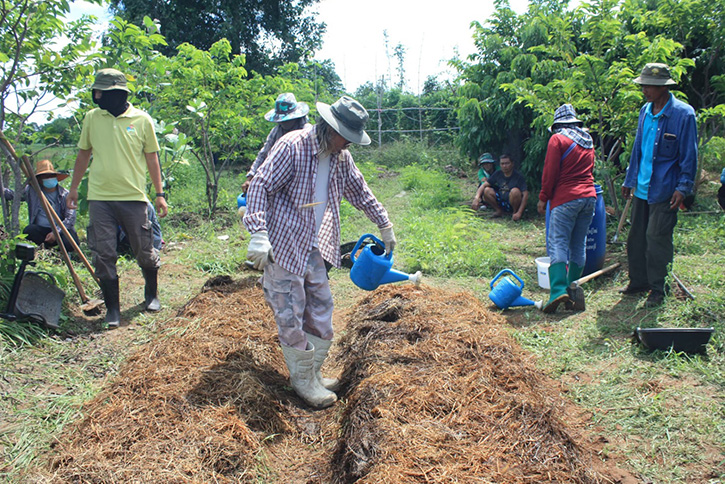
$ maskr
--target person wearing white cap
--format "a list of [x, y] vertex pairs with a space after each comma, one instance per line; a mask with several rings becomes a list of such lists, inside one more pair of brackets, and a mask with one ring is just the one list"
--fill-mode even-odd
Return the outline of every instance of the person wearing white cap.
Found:
[[269, 133], [263, 146], [246, 175], [246, 180], [242, 186], [242, 193], [246, 193], [250, 182], [261, 164], [265, 161], [269, 153], [278, 140], [284, 135], [292, 131], [299, 130], [309, 124], [307, 116], [309, 112], [309, 107], [306, 103], [297, 101], [293, 93], [282, 93], [277, 97], [274, 108], [265, 114], [265, 119], [276, 124]]
[[247, 211], [243, 221], [251, 236], [247, 256], [257, 269], [264, 269], [263, 286], [265, 297], [275, 316], [279, 339], [290, 374], [291, 386], [306, 403], [316, 408], [328, 407], [337, 400], [334, 390], [339, 382], [335, 379], [322, 378], [320, 369], [327, 356], [333, 336], [332, 316], [333, 302], [324, 261], [340, 268], [340, 202], [343, 197], [378, 226], [387, 252], [392, 251], [396, 243], [393, 227], [387, 212], [371, 191], [347, 148], [352, 143], [367, 145], [370, 139], [364, 128], [369, 116], [363, 106], [350, 97], [344, 96], [333, 104], [316, 103], [320, 115], [317, 124], [285, 135], [277, 142], [251, 182], [247, 194]]

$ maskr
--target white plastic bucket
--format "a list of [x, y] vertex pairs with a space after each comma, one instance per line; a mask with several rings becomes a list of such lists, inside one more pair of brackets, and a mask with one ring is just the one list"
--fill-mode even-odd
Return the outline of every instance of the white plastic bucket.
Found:
[[550, 257], [540, 257], [535, 259], [537, 270], [538, 281], [538, 285], [543, 289], [550, 289], [550, 286], [548, 270], [550, 265]]

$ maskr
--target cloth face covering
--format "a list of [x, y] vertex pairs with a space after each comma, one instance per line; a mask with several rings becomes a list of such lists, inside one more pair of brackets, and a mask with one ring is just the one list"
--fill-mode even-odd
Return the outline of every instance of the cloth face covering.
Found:
[[124, 90], [114, 89], [115, 90], [101, 91], [101, 98], [99, 99], [93, 98], [94, 102], [102, 109], [106, 110], [115, 117], [116, 117], [124, 113], [128, 107], [127, 100], [128, 93]]
[[58, 184], [58, 179], [56, 178], [46, 178], [42, 180], [42, 183], [44, 187], [50, 189], [55, 188]]

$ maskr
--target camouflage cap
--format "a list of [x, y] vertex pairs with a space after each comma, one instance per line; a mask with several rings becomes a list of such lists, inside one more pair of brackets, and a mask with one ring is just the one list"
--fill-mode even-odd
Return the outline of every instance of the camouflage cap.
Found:
[[479, 164], [488, 163], [495, 163], [495, 161], [491, 154], [487, 152], [485, 152], [479, 157], [478, 162]]
[[109, 68], [98, 70], [94, 83], [91, 88], [91, 89], [104, 91], [118, 89], [130, 92], [130, 91], [127, 87], [127, 83], [126, 76], [121, 72], [115, 69]]
[[642, 70], [640, 76], [634, 79], [634, 82], [641, 85], [664, 86], [676, 85], [676, 81], [672, 80], [669, 67], [665, 64], [661, 63], [648, 63]]

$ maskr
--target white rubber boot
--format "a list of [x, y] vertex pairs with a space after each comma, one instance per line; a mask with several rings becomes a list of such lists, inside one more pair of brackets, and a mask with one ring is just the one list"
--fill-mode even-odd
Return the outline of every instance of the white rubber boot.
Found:
[[315, 408], [323, 408], [331, 406], [337, 400], [337, 396], [332, 392], [324, 388], [315, 375], [314, 366], [314, 350], [311, 344], [308, 343], [308, 349], [304, 351], [288, 346], [282, 345], [283, 354], [290, 373], [290, 383], [295, 392], [309, 405]]
[[340, 385], [339, 379], [335, 378], [324, 378], [321, 373], [321, 368], [328, 354], [332, 341], [330, 340], [324, 340], [308, 333], [306, 333], [308, 341], [314, 348], [314, 369], [316, 377], [323, 387], [330, 391], [334, 391], [338, 389]]

